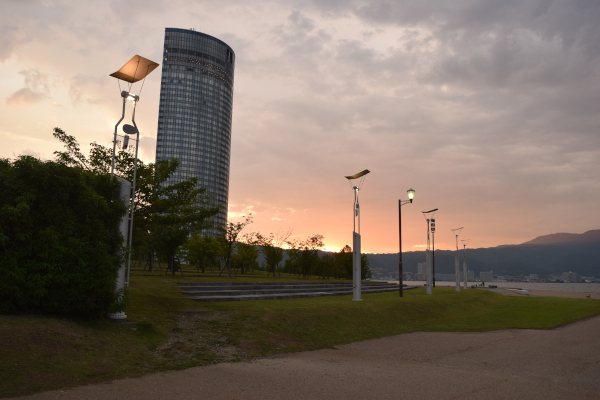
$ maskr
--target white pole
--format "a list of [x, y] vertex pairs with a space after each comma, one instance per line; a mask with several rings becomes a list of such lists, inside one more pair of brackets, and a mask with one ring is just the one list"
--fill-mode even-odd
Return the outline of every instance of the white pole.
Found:
[[464, 288], [466, 289], [468, 288], [467, 275], [467, 264], [465, 260], [463, 263], [464, 281]]
[[127, 275], [126, 284], [129, 288], [130, 270], [132, 247], [133, 221], [134, 216], [135, 200], [136, 181], [137, 175], [137, 162], [138, 158], [139, 138], [139, 130], [135, 122], [135, 108], [137, 101], [134, 100], [133, 105], [132, 117], [132, 121], [137, 132], [136, 135], [136, 146], [134, 162], [134, 166], [133, 185], [131, 195], [130, 222], [129, 226], [128, 247]]
[[[353, 236], [353, 301], [362, 301], [361, 296], [361, 247], [360, 224], [360, 209], [358, 196], [359, 188], [355, 186], [354, 188], [355, 194], [355, 198], [353, 214], [354, 227]], [[358, 232], [356, 232], [356, 224], [358, 218]]]
[[460, 280], [459, 271], [460, 271], [459, 267], [458, 250], [458, 234], [455, 234], [456, 240], [456, 247], [457, 251], [455, 255], [455, 271], [456, 287], [456, 291], [460, 291]]
[[432, 258], [430, 252], [430, 219], [427, 219], [427, 237], [426, 260], [426, 295], [432, 295]]
[[359, 233], [354, 232], [354, 238], [353, 242], [354, 247], [353, 258], [353, 301], [362, 301], [361, 296], [361, 237]]
[[[122, 296], [125, 284], [126, 267], [126, 263], [124, 262], [118, 272], [116, 283], [115, 291], [121, 296]], [[129, 201], [130, 192], [131, 188], [131, 184], [127, 181], [121, 177], [117, 177], [117, 178], [121, 185], [120, 190], [120, 198], [126, 205]], [[128, 220], [127, 216], [123, 216], [121, 220], [120, 227], [120, 232], [124, 240], [127, 236], [128, 226]], [[109, 313], [109, 318], [117, 320], [124, 320], [127, 318], [126, 314], [122, 311], [115, 313]]]
[[116, 123], [114, 133], [113, 144], [113, 148], [111, 166], [111, 182], [113, 177], [114, 172], [115, 158], [116, 147], [117, 137], [117, 129], [119, 125], [124, 118], [125, 110], [126, 99], [127, 98], [123, 97], [123, 101], [122, 114], [121, 119]]
[[427, 249], [426, 252], [427, 254], [426, 259], [427, 257], [426, 264], [427, 279], [426, 284], [426, 294], [428, 295], [432, 295], [432, 262], [429, 249]]
[[464, 259], [463, 264], [464, 282], [464, 288], [467, 289], [468, 287], [467, 271], [466, 254], [466, 243], [464, 243]]

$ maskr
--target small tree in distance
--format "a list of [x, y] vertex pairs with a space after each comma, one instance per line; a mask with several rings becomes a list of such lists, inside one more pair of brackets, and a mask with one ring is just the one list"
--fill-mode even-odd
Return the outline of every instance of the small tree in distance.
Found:
[[252, 233], [249, 233], [244, 235], [236, 244], [236, 248], [237, 254], [234, 255], [235, 259], [235, 263], [240, 266], [241, 274], [244, 274], [251, 271], [255, 264], [259, 254], [258, 250], [258, 246], [256, 246], [256, 234]]
[[287, 242], [291, 249], [287, 251], [291, 261], [290, 263], [294, 267], [299, 267], [300, 271], [304, 279], [315, 272], [320, 260], [318, 251], [324, 247], [323, 239], [324, 239], [323, 235], [316, 234], [309, 237], [303, 241], [293, 240]]
[[279, 231], [276, 235], [272, 233], [265, 235], [257, 234], [256, 238], [256, 242], [261, 248], [261, 250], [265, 258], [266, 265], [269, 272], [267, 276], [272, 273], [274, 278], [277, 276], [277, 268], [279, 264], [283, 259], [283, 249], [281, 248], [288, 240], [292, 233], [291, 229], [283, 233]]
[[[229, 279], [231, 276], [231, 260], [234, 248], [239, 236], [244, 228], [252, 222], [252, 214], [250, 213], [243, 222], [236, 222], [238, 223], [229, 222], [226, 229], [222, 229], [222, 234], [220, 238], [223, 244], [224, 252], [223, 252], [225, 268], [226, 266]], [[220, 276], [223, 270], [221, 270]]]

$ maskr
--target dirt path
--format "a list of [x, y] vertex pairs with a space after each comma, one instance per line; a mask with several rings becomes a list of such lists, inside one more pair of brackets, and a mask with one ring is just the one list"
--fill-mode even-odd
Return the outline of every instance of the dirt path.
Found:
[[414, 333], [344, 345], [332, 349], [291, 354], [275, 358], [236, 363], [226, 363], [174, 372], [160, 373], [133, 379], [125, 379], [103, 384], [97, 384], [60, 391], [47, 392], [21, 398], [33, 400], [64, 399], [126, 399], [130, 400], [205, 399], [454, 399], [600, 399], [600, 316], [553, 330], [513, 330], [479, 333]]

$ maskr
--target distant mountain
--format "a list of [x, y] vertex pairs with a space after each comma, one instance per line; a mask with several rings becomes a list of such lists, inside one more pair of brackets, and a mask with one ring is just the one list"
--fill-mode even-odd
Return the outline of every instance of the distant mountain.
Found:
[[562, 233], [551, 234], [538, 237], [534, 239], [527, 242], [522, 243], [521, 245], [539, 245], [562, 244], [585, 243], [600, 243], [600, 229], [596, 230], [591, 230], [586, 232], [582, 234]]
[[[468, 269], [474, 271], [478, 277], [479, 272], [493, 270], [495, 274], [506, 275], [522, 275], [537, 274], [543, 277], [552, 274], [560, 274], [567, 271], [577, 272], [581, 276], [600, 276], [600, 230], [594, 230], [579, 234], [562, 233], [542, 236], [518, 245], [507, 245], [489, 248], [473, 249], [466, 249], [466, 253]], [[367, 254], [371, 268], [380, 268], [384, 271], [397, 274], [398, 268], [398, 253], [394, 254]], [[455, 250], [435, 250], [435, 268], [437, 273], [454, 273]], [[425, 261], [425, 251], [403, 252], [403, 267], [405, 272], [417, 272], [417, 263]], [[461, 249], [459, 255], [461, 263], [465, 253]]]

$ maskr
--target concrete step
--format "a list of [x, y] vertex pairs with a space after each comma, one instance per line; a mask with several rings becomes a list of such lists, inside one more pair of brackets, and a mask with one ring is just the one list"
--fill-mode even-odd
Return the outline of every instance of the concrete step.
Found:
[[[239, 290], [243, 291], [248, 290], [304, 290], [302, 289], [311, 290], [327, 290], [342, 289], [352, 287], [352, 284], [348, 284], [344, 285], [262, 285], [240, 286], [229, 285], [217, 286], [176, 286], [185, 291], [208, 291], [231, 290]], [[398, 286], [397, 284], [386, 284], [382, 285], [361, 285], [364, 287], [372, 288]]]
[[[179, 282], [176, 287], [183, 288], [198, 288], [196, 287], [209, 288], [213, 287], [216, 288], [225, 287], [246, 288], [269, 287], [274, 288], [311, 287], [343, 287], [352, 286], [353, 282], [343, 283], [297, 283], [293, 282], [287, 283], [276, 283], [268, 282], [270, 283], [252, 282], [213, 282]], [[379, 282], [367, 283], [362, 282], [362, 286], [374, 286], [397, 285], [396, 283]]]
[[[345, 295], [353, 295], [352, 287], [345, 290], [333, 291], [317, 291], [295, 292], [291, 293], [287, 292], [255, 294], [248, 294], [226, 295], [222, 294], [214, 295], [207, 295], [185, 296], [189, 299], [200, 302], [236, 301], [260, 300], [277, 299], [307, 298], [314, 297]], [[361, 291], [362, 294], [389, 292], [394, 292], [399, 290], [397, 284], [395, 287], [377, 288], [368, 289], [363, 287]], [[408, 290], [413, 287], [405, 287], [404, 290]]]
[[[275, 285], [254, 285], [249, 287], [229, 286], [218, 287], [214, 286], [208, 287], [196, 287], [184, 288], [182, 293], [190, 295], [203, 295], [208, 296], [221, 294], [226, 295], [259, 294], [291, 293], [310, 292], [321, 292], [325, 291], [330, 292], [352, 290], [352, 285], [311, 285], [301, 286], [291, 285], [287, 286]], [[362, 289], [397, 289], [399, 285], [393, 284], [385, 285], [363, 285]]]

